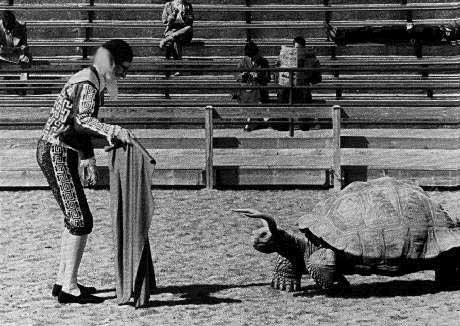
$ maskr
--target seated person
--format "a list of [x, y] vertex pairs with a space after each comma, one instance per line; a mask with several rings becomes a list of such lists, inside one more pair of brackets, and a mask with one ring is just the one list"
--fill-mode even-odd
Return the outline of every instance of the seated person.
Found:
[[[301, 36], [296, 36], [293, 41], [293, 46], [297, 51], [297, 67], [302, 68], [320, 68], [320, 63], [314, 52], [307, 50], [305, 39]], [[277, 94], [279, 103], [299, 104], [304, 103], [312, 103], [312, 95], [310, 89], [292, 89], [292, 99], [290, 98], [291, 94], [291, 89], [279, 89]], [[322, 78], [321, 71], [300, 71], [293, 73], [293, 84], [296, 86], [309, 86], [321, 82]], [[272, 128], [277, 130], [284, 131], [288, 130], [289, 126], [286, 124], [280, 124], [272, 123]], [[304, 130], [308, 129], [308, 125], [300, 124], [300, 129]], [[276, 63], [278, 67], [282, 66], [281, 56]], [[285, 78], [289, 79], [289, 74], [285, 74]], [[288, 119], [276, 119], [283, 121], [288, 121]]]
[[397, 43], [422, 44], [432, 45], [451, 44], [457, 41], [460, 36], [460, 29], [457, 24], [451, 25], [440, 25], [414, 24], [410, 21], [406, 25], [380, 26], [370, 26], [351, 28], [336, 28], [330, 25], [326, 26], [329, 39], [340, 45], [371, 42], [393, 44]]
[[165, 4], [161, 19], [166, 26], [164, 33], [164, 37], [160, 42], [160, 48], [166, 48], [166, 59], [170, 59], [171, 55], [176, 61], [182, 59], [183, 46], [190, 44], [193, 36], [193, 24], [194, 18], [192, 6], [187, 0], [173, 0]]
[[[306, 50], [306, 40], [301, 36], [294, 37], [293, 44], [294, 48], [303, 50], [302, 56], [297, 58], [297, 67], [302, 68], [320, 68], [320, 63], [315, 54], [315, 53]], [[321, 71], [302, 71], [300, 72], [295, 72], [293, 77], [294, 85], [299, 86], [307, 86], [316, 84], [322, 81]], [[311, 90], [307, 89], [294, 89], [292, 96], [292, 104], [306, 103], [310, 103], [312, 100]], [[289, 103], [290, 91], [289, 89], [280, 89], [278, 92], [278, 99], [280, 103]], [[281, 61], [278, 59], [276, 66], [281, 66]]]
[[27, 43], [27, 34], [25, 25], [21, 24], [17, 21], [13, 12], [6, 10], [3, 13], [0, 25], [0, 61], [5, 61], [13, 63], [25, 64], [29, 64], [32, 58]]
[[[270, 68], [267, 59], [260, 55], [258, 46], [254, 42], [250, 41], [245, 45], [244, 52], [244, 56], [237, 65], [237, 68], [243, 70], [250, 70], [260, 68]], [[239, 89], [234, 96], [238, 101], [239, 103], [248, 104], [258, 104], [267, 103], [269, 98], [268, 90], [264, 89]], [[268, 71], [253, 72], [249, 71], [245, 72], [243, 71], [237, 75], [237, 80], [241, 85], [262, 86], [266, 86], [270, 80], [270, 72]], [[249, 131], [260, 128], [260, 126], [252, 125], [245, 125], [245, 130]], [[249, 118], [248, 122], [252, 120]]]

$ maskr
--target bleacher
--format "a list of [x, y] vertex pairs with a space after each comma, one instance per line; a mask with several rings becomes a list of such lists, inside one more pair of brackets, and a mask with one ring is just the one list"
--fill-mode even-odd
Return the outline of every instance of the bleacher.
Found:
[[[3, 150], [0, 155], [0, 187], [39, 187], [47, 185], [35, 161], [35, 143], [57, 93], [70, 75], [90, 63], [92, 53], [97, 46], [114, 37], [126, 39], [134, 48], [136, 57], [128, 77], [119, 83], [121, 94], [118, 101], [107, 101], [100, 113], [101, 120], [131, 128], [158, 161], [153, 181], [154, 185], [202, 186], [210, 184], [220, 186], [308, 185], [327, 186], [340, 174], [344, 183], [387, 175], [415, 181], [424, 186], [460, 186], [460, 137], [458, 128], [460, 121], [460, 45], [449, 44], [416, 48], [410, 45], [361, 44], [337, 46], [326, 38], [325, 23], [329, 22], [337, 27], [406, 24], [408, 19], [418, 23], [436, 24], [452, 22], [460, 16], [460, 3], [441, 1], [394, 1], [390, 4], [365, 1], [301, 1], [297, 0], [269, 1], [255, 0], [193, 1], [195, 15], [194, 38], [182, 61], [166, 61], [158, 45], [163, 28], [160, 18], [164, 1], [126, 1], [117, 3], [97, 0], [50, 1], [38, 4], [34, 1], [4, 0], [0, 8], [13, 10], [19, 19], [27, 23], [28, 39], [34, 55], [34, 64], [30, 67], [0, 65], [0, 77], [19, 78], [0, 81], [0, 137]], [[323, 82], [312, 87], [314, 102], [306, 105], [276, 105], [275, 96], [277, 85], [270, 82], [271, 104], [244, 106], [232, 99], [231, 92], [239, 87], [235, 80], [235, 67], [247, 39], [253, 39], [273, 66], [282, 44], [288, 44], [296, 35], [303, 35], [322, 63]], [[289, 118], [290, 132], [267, 129], [244, 133], [242, 127], [247, 117]], [[342, 174], [335, 172], [331, 111], [333, 105], [341, 105]], [[209, 140], [204, 130], [207, 105], [213, 105], [212, 174], [208, 173]], [[103, 176], [102, 185], [108, 184], [103, 140], [96, 140], [98, 161]], [[293, 130], [300, 117], [315, 130], [307, 131]], [[166, 72], [182, 71], [181, 77], [166, 77]], [[19, 80], [20, 74], [27, 75], [27, 80]]]

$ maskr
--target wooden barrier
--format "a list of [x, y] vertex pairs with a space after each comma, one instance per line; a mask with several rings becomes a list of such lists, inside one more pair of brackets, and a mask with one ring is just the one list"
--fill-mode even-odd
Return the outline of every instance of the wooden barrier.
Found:
[[[250, 4], [251, 11], [258, 12], [312, 12], [316, 13], [327, 12], [371, 11], [400, 11], [405, 12], [409, 10], [429, 11], [452, 10], [460, 10], [460, 2], [455, 1], [439, 3], [408, 3], [394, 4], [386, 3], [382, 4], [378, 3], [358, 4], [330, 4], [328, 0], [321, 4], [298, 4], [294, 5], [284, 4], [276, 5], [272, 4], [266, 5]], [[94, 0], [94, 5], [86, 4], [41, 4], [37, 5], [23, 4], [14, 4], [14, 0], [8, 0], [8, 5], [4, 5], [0, 4], [0, 10], [10, 9], [17, 10], [58, 11], [123, 11], [127, 10], [132, 11], [161, 10], [164, 4], [141, 4], [119, 3], [98, 3]], [[247, 5], [232, 5], [198, 4], [194, 4], [194, 9], [197, 13], [201, 11], [206, 12], [210, 10], [224, 12], [245, 12], [248, 10]]]
[[213, 106], [206, 106], [205, 111], [205, 132], [206, 154], [206, 168], [205, 166], [206, 174], [205, 172], [206, 178], [206, 188], [211, 190], [214, 186], [214, 177], [213, 154], [213, 128], [214, 130], [213, 121]]
[[[331, 181], [339, 181], [331, 171], [341, 171], [332, 167], [334, 158], [333, 143], [333, 131], [328, 129], [297, 131], [295, 137], [289, 137], [287, 133], [268, 129], [250, 133], [246, 133], [240, 129], [214, 129], [213, 134], [213, 142], [206, 141], [205, 129], [137, 129], [133, 130], [139, 140], [157, 161], [153, 182], [154, 186], [169, 185], [206, 187], [208, 181], [214, 180], [211, 186], [225, 187], [234, 186], [255, 186], [284, 185], [296, 186], [315, 185], [328, 187]], [[458, 134], [454, 129], [350, 129], [341, 129], [341, 165], [343, 169], [343, 185], [355, 180], [365, 180], [387, 175], [401, 179], [415, 181], [424, 186], [460, 186]], [[0, 187], [45, 187], [46, 183], [36, 163], [35, 154], [36, 142], [41, 130], [3, 130], [0, 134]], [[99, 185], [104, 186], [108, 184], [107, 158], [102, 149], [105, 144], [104, 139], [96, 139], [94, 144], [101, 179]], [[212, 168], [206, 166], [207, 158], [206, 149], [212, 143]], [[203, 121], [205, 114], [202, 108], [197, 108], [197, 114], [201, 114]], [[206, 179], [207, 172], [215, 173], [214, 177]], [[222, 125], [221, 121], [217, 120], [213, 123]]]
[[341, 157], [341, 141], [340, 137], [341, 133], [341, 107], [337, 105], [333, 105], [331, 114], [332, 118], [333, 138], [333, 155], [332, 174], [334, 190], [339, 191], [342, 187], [342, 180]]
[[[380, 141], [374, 142], [367, 137], [344, 135], [341, 128], [344, 122], [341, 118], [342, 107], [335, 105], [332, 110], [333, 142], [333, 163], [332, 174], [334, 190], [340, 190], [347, 184], [354, 181], [362, 181], [381, 176], [390, 176], [401, 178], [427, 186], [451, 186], [456, 187], [460, 185], [460, 167], [458, 163], [460, 152], [458, 127], [460, 120], [457, 121], [456, 128], [452, 131], [450, 139], [452, 143], [448, 145], [438, 140], [430, 142], [426, 137], [422, 146], [421, 139], [412, 139], [405, 144], [396, 142], [384, 146]], [[401, 124], [399, 128], [411, 128], [414, 121], [406, 121], [405, 125]], [[404, 129], [394, 129], [394, 134], [409, 133]], [[402, 154], [398, 157], [390, 150], [385, 148], [393, 148]], [[437, 128], [442, 127], [432, 121], [431, 128]], [[370, 173], [369, 162], [372, 162], [374, 171]], [[364, 154], [367, 158], [363, 160], [356, 158]], [[374, 121], [371, 127], [376, 128], [379, 124]], [[384, 135], [382, 130], [377, 130], [380, 137]], [[347, 157], [345, 166], [342, 160]], [[362, 122], [361, 127], [369, 122]], [[426, 130], [428, 134], [435, 131]], [[344, 169], [347, 176], [343, 177]], [[432, 143], [427, 146], [427, 141]], [[356, 148], [363, 148], [362, 151]]]

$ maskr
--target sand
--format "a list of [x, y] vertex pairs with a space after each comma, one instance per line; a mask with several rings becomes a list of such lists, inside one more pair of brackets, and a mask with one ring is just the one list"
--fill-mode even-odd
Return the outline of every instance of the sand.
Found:
[[[269, 288], [274, 257], [256, 252], [251, 245], [251, 232], [261, 225], [256, 221], [242, 218], [229, 211], [235, 207], [252, 207], [269, 212], [278, 218], [280, 225], [294, 232], [296, 219], [327, 195], [327, 191], [291, 190], [267, 191], [153, 190], [157, 206], [150, 233], [159, 293], [152, 294], [149, 308], [137, 309], [131, 306], [118, 306], [115, 301], [111, 224], [108, 208], [109, 194], [107, 190], [88, 190], [89, 203], [95, 217], [95, 228], [90, 237], [80, 270], [80, 282], [86, 285], [96, 286], [105, 301], [98, 305], [61, 305], [50, 294], [57, 269], [62, 216], [49, 190], [28, 191], [0, 191], [0, 325], [460, 325], [460, 286], [447, 291], [436, 290], [433, 271], [416, 273], [396, 278], [377, 276], [347, 276], [353, 287], [349, 295], [328, 296], [318, 290], [308, 277], [304, 277], [301, 292], [285, 293]], [[442, 202], [451, 215], [460, 216], [460, 191], [429, 192], [437, 200]]]

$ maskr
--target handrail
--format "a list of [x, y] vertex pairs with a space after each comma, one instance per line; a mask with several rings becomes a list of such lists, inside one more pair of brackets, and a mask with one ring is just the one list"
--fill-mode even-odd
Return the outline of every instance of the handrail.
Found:
[[[95, 27], [102, 28], [104, 27], [111, 28], [115, 27], [120, 28], [127, 28], [164, 27], [163, 22], [157, 19], [147, 20], [115, 20], [107, 19], [93, 20], [91, 23], [86, 20], [78, 20], [70, 19], [68, 20], [24, 20], [28, 27], [38, 27], [42, 28], [47, 27], [51, 28], [82, 27]], [[200, 28], [213, 29], [219, 29], [223, 27], [232, 28], [265, 28], [278, 27], [289, 28], [312, 27], [324, 27], [324, 22], [321, 20], [304, 20], [300, 21], [294, 20], [254, 20], [249, 24], [241, 20], [196, 20], [193, 25], [194, 29]], [[337, 27], [344, 27], [369, 26], [374, 25], [378, 26], [389, 25], [406, 25], [407, 21], [400, 19], [388, 19], [382, 20], [374, 19], [365, 21], [359, 20], [336, 20], [332, 23]], [[448, 18], [438, 19], [428, 18], [430, 19], [423, 19], [413, 20], [413, 24], [438, 24], [455, 23], [458, 18]]]
[[[54, 20], [48, 20], [32, 21], [26, 20], [28, 28], [40, 27], [41, 28], [71, 28], [82, 27], [105, 28], [164, 28], [163, 22], [158, 20], [103, 20], [96, 20], [92, 22], [81, 20], [64, 20], [60, 21]], [[249, 24], [243, 21], [227, 21], [221, 20], [219, 21], [195, 21], [193, 25], [194, 29], [220, 29], [223, 27], [237, 29], [256, 28], [270, 28], [274, 27], [295, 28], [323, 27], [323, 21], [254, 21], [253, 23]]]
[[[325, 6], [319, 5], [251, 5], [251, 11], [266, 12], [278, 12], [282, 11], [289, 12], [304, 12], [365, 11], [396, 11], [419, 10], [456, 10], [460, 9], [460, 2], [445, 2], [443, 3], [412, 3], [403, 5], [401, 4], [380, 4], [376, 3], [372, 4], [337, 4]], [[42, 11], [46, 10], [63, 11], [101, 11], [126, 10], [141, 11], [154, 9], [159, 10], [163, 9], [164, 4], [95, 4], [93, 7], [85, 4], [60, 5], [43, 3], [39, 5], [0, 5], [0, 10], [10, 9], [15, 10], [33, 10]], [[206, 11], [210, 10], [222, 12], [245, 12], [248, 8], [243, 5], [217, 5], [195, 4], [194, 11]]]
[[[320, 71], [326, 73], [341, 73], [386, 72], [431, 73], [437, 73], [458, 72], [458, 67], [459, 63], [444, 63], [443, 62], [426, 64], [421, 63], [407, 64], [395, 64], [391, 66], [368, 65], [358, 66], [325, 66], [319, 70], [297, 70], [300, 71]], [[44, 73], [49, 72], [60, 73], [65, 77], [67, 73], [71, 73], [90, 65], [89, 63], [77, 63], [68, 65], [33, 65], [29, 67], [12, 66], [2, 67], [2, 73]], [[232, 70], [228, 66], [229, 70], [223, 68], [211, 68], [205, 67], [201, 68], [193, 68], [171, 64], [159, 65], [161, 64], [155, 64], [147, 67], [140, 66], [134, 66], [129, 70], [134, 72], [155, 73], [175, 72], [226, 73], [239, 72]], [[273, 68], [265, 71], [276, 72], [284, 71], [288, 72], [291, 70], [276, 70]], [[250, 71], [262, 71], [260, 70], [244, 70], [245, 72]]]
[[[458, 68], [459, 62], [454, 61], [450, 62], [441, 61], [437, 62], [425, 62], [422, 61], [409, 64], [404, 62], [400, 63], [396, 62], [383, 66], [379, 64], [366, 64], [347, 66], [340, 62], [336, 64], [332, 63], [318, 68], [273, 67], [269, 68], [261, 68], [245, 69], [227, 66], [219, 67], [177, 67], [175, 62], [165, 62], [165, 67], [158, 67], [159, 63], [145, 64], [147, 66], [141, 71], [150, 72], [172, 72], [181, 71], [179, 72], [222, 73], [259, 72], [271, 72], [275, 73], [280, 72], [330, 72], [334, 73], [339, 72], [412, 72], [416, 73], [427, 72], [441, 72], [454, 71], [458, 72]], [[61, 65], [46, 65], [23, 67], [18, 65], [2, 66], [2, 72], [30, 72], [46, 70], [49, 71], [60, 71]], [[73, 63], [72, 66], [75, 67], [89, 66], [89, 63]], [[166, 67], [169, 65], [173, 67]]]
[[[31, 39], [27, 44], [32, 47], [48, 47], [52, 46], [66, 47], [73, 46], [71, 47], [80, 46], [99, 46], [103, 43], [111, 39], [112, 38], [93, 38], [89, 41], [81, 38], [62, 38], [58, 39]], [[203, 44], [207, 46], [244, 46], [246, 39], [227, 38], [219, 39], [214, 39], [194, 38], [192, 41], [191, 46], [196, 44], [201, 45]], [[128, 42], [131, 46], [137, 47], [138, 46], [142, 47], [149, 46], [158, 46], [158, 42], [162, 39], [157, 37], [147, 37], [141, 38], [125, 37], [124, 40]], [[292, 40], [283, 38], [277, 39], [253, 39], [260, 46], [276, 46], [288, 44]], [[323, 38], [310, 39], [307, 40], [309, 46], [323, 46], [336, 47], [336, 44]]]
[[[295, 86], [272, 84], [266, 86], [254, 85], [242, 85], [239, 83], [231, 81], [223, 83], [217, 83], [210, 85], [208, 81], [200, 83], [195, 81], [188, 82], [180, 84], [174, 81], [168, 80], [160, 80], [133, 82], [135, 81], [119, 83], [119, 88], [154, 89], [162, 89], [166, 88], [175, 89], [203, 89], [214, 90], [227, 89], [231, 90], [246, 89], [266, 89], [270, 90], [277, 89], [334, 89], [338, 88], [343, 89], [390, 89], [394, 88], [403, 89], [418, 89], [422, 88], [441, 89], [458, 89], [460, 85], [458, 79], [449, 81], [429, 80], [405, 80], [397, 81], [393, 80], [385, 81], [368, 80], [356, 81], [336, 81], [324, 82], [315, 85]], [[9, 89], [8, 85], [18, 85], [23, 86], [28, 89], [40, 89], [61, 87], [65, 84], [64, 80], [53, 81], [45, 80], [8, 80], [1, 83], [0, 89]]]
[[[205, 99], [201, 101], [192, 102], [188, 101], [186, 102], [165, 100], [161, 102], [150, 99], [141, 101], [136, 101], [136, 99], [128, 96], [131, 94], [121, 94], [121, 99], [114, 102], [109, 100], [105, 102], [104, 109], [109, 110], [125, 107], [130, 104], [132, 109], [141, 108], [149, 108], [161, 110], [190, 109], [207, 105], [211, 105], [215, 108], [231, 109], [238, 108], [250, 109], [250, 110], [278, 108], [284, 110], [303, 108], [315, 109], [324, 107], [335, 104], [339, 104], [345, 108], [361, 108], [365, 109], [374, 108], [405, 108], [410, 107], [414, 109], [435, 108], [451, 109], [460, 106], [460, 99], [435, 99], [413, 98], [410, 100], [382, 100], [377, 98], [357, 99], [338, 99], [326, 98], [316, 102], [304, 104], [283, 104], [277, 103], [251, 104], [232, 102], [222, 103], [216, 100], [210, 101]], [[0, 97], [0, 101], [4, 106], [17, 108], [44, 107], [50, 107], [55, 101], [57, 94], [48, 94], [43, 97], [14, 97], [9, 99], [8, 96]]]

